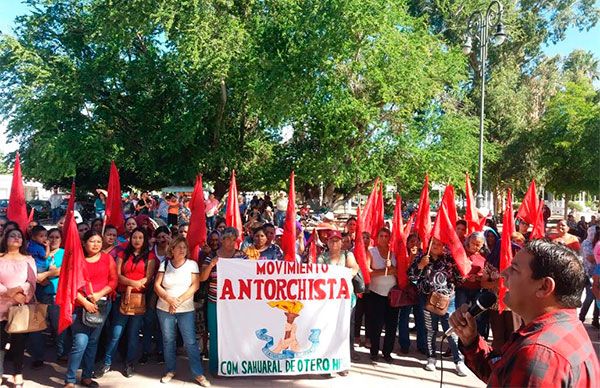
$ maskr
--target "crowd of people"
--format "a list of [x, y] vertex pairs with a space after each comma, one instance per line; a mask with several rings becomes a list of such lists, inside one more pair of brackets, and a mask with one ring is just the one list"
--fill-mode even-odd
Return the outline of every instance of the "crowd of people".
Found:
[[[91, 283], [78, 293], [72, 326], [58, 334], [58, 309], [55, 300], [63, 256], [64, 218], [56, 218], [57, 226], [49, 229], [33, 221], [24, 232], [11, 220], [0, 219], [0, 327], [2, 342], [0, 350], [0, 376], [9, 359], [12, 363], [15, 386], [23, 385], [24, 351], [30, 352], [33, 369], [43, 368], [47, 355], [42, 332], [5, 335], [4, 331], [9, 307], [35, 300], [48, 305], [49, 332], [54, 343], [52, 357], [66, 365], [65, 387], [74, 387], [78, 368], [82, 368], [80, 386], [96, 387], [107, 372], [117, 369], [115, 359], [121, 358], [124, 377], [134, 376], [136, 366], [152, 362], [164, 365], [163, 384], [175, 378], [177, 353], [185, 350], [192, 379], [201, 386], [210, 386], [201, 362], [207, 356], [209, 373], [216, 376], [218, 367], [217, 298], [217, 266], [219, 261], [232, 258], [252, 260], [284, 260], [280, 241], [288, 199], [280, 193], [273, 204], [269, 196], [253, 198], [248, 204], [240, 198], [240, 211], [244, 220], [244, 240], [238, 247], [239, 230], [227, 226], [221, 215], [221, 203], [212, 193], [206, 201], [207, 243], [197, 252], [191, 252], [186, 241], [190, 216], [188, 197], [166, 194], [157, 201], [146, 193], [125, 202], [125, 232], [119, 235], [116, 226], [103, 224], [105, 194], [100, 192], [95, 205], [98, 218], [89, 223], [81, 222], [77, 226]], [[410, 264], [407, 274], [414, 296], [411, 303], [395, 308], [388, 301], [389, 292], [397, 286], [397, 259], [390, 249], [391, 231], [386, 225], [373, 237], [367, 231], [357, 237], [357, 220], [353, 216], [339, 223], [331, 213], [326, 215], [313, 235], [297, 221], [297, 261], [307, 262], [310, 244], [315, 243], [319, 263], [349, 267], [354, 277], [360, 270], [355, 255], [356, 238], [363, 239], [371, 281], [365, 292], [353, 295], [350, 334], [351, 359], [358, 360], [357, 345], [369, 348], [371, 362], [394, 362], [393, 350], [397, 341], [402, 355], [411, 353], [410, 330], [416, 331], [416, 350], [428, 358], [423, 368], [431, 372], [437, 369], [436, 346], [440, 325], [445, 332], [449, 327], [451, 314], [464, 304], [473, 304], [484, 290], [498, 293], [500, 281], [500, 234], [491, 220], [482, 232], [468, 234], [465, 220], [457, 221], [456, 231], [472, 264], [470, 273], [462, 277], [451, 255], [442, 242], [432, 238], [429, 246], [424, 246], [415, 232], [408, 236], [407, 247]], [[592, 325], [599, 330], [598, 309], [600, 302], [600, 226], [594, 217], [585, 226], [585, 235], [573, 233], [567, 219], [559, 221], [555, 230], [548, 230], [547, 238], [573, 250], [587, 271], [586, 296], [579, 313], [582, 322], [592, 304], [594, 309]], [[523, 318], [509, 309], [500, 311], [497, 304], [476, 318], [475, 331], [486, 341], [490, 338], [492, 351], [499, 351], [522, 324]], [[466, 376], [465, 361], [457, 333], [447, 337], [447, 357], [453, 358], [458, 376]], [[518, 220], [518, 230], [511, 237], [513, 252], [518, 252], [528, 243], [530, 226]], [[430, 297], [434, 292], [450, 300], [446, 309], [429, 309]], [[130, 301], [144, 299], [144, 309], [136, 315], [126, 311]], [[90, 314], [100, 318], [100, 323], [88, 323]], [[161, 227], [154, 219], [163, 220]]]

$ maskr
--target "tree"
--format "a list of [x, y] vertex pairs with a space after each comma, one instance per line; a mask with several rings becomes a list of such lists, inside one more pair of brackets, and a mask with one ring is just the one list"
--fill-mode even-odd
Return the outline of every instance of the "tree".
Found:
[[567, 81], [563, 89], [551, 99], [546, 113], [536, 134], [536, 143], [541, 145], [539, 151], [541, 162], [547, 169], [547, 188], [558, 193], [573, 194], [583, 191], [597, 192], [600, 188], [600, 154], [597, 149], [600, 142], [600, 93], [594, 90], [590, 80], [581, 78], [578, 83]]

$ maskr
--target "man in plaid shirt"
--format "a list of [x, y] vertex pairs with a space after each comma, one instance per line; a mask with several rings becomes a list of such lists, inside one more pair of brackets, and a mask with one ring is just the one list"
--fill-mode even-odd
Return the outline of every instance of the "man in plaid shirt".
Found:
[[467, 311], [465, 304], [451, 316], [450, 321], [460, 339], [460, 347], [464, 355], [467, 366], [482, 380], [490, 386], [531, 387], [590, 387], [600, 383], [600, 369], [598, 358], [588, 335], [577, 315], [576, 308], [581, 305], [581, 295], [585, 285], [585, 271], [575, 252], [564, 246], [544, 240], [536, 240], [527, 244], [515, 257], [511, 265], [502, 273], [508, 290], [504, 299], [507, 306], [522, 317], [525, 323], [501, 349], [492, 349], [478, 334], [475, 320]]

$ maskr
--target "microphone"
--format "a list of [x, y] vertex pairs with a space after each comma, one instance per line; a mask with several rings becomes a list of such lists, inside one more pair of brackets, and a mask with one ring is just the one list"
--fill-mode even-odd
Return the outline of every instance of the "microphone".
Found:
[[[469, 307], [468, 312], [475, 318], [495, 304], [497, 300], [497, 296], [493, 293], [488, 291], [484, 291], [478, 298], [474, 304]], [[444, 334], [446, 337], [450, 335], [454, 332], [454, 328], [450, 327]]]

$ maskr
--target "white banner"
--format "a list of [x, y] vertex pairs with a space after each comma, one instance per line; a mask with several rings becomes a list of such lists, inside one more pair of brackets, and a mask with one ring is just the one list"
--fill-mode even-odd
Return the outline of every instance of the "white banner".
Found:
[[350, 270], [344, 267], [279, 261], [255, 261], [231, 259], [220, 259], [217, 266], [217, 309], [219, 376], [325, 374], [350, 369], [350, 350], [349, 339], [352, 287]]

